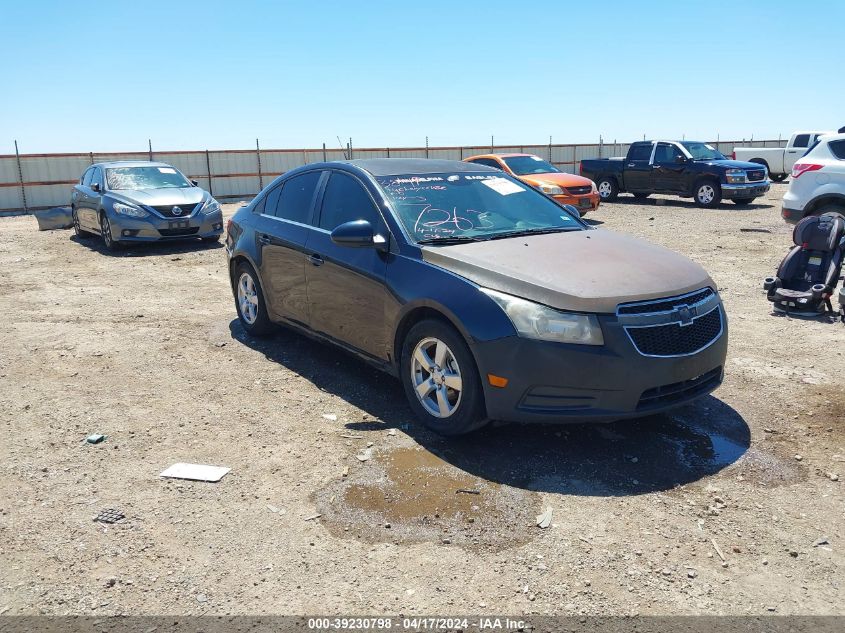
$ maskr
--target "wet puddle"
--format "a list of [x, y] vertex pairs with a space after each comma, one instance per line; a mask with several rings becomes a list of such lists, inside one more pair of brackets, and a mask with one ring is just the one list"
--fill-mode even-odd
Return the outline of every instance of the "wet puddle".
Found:
[[337, 482], [318, 494], [316, 500], [324, 522], [333, 532], [356, 536], [368, 541], [436, 542], [498, 549], [529, 541], [536, 516], [539, 512], [539, 496], [535, 493], [495, 483], [462, 471], [435, 454], [419, 447], [404, 447], [377, 455], [355, 475]]

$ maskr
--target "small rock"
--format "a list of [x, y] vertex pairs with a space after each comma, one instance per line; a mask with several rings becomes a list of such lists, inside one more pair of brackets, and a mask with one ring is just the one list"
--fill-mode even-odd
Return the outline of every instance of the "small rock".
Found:
[[687, 574], [689, 578], [696, 578], [698, 574], [696, 570], [692, 569], [694, 570], [689, 570]]
[[789, 550], [789, 555], [794, 558], [797, 558], [799, 554], [797, 551], [793, 550], [791, 550], [790, 552]]
[[384, 525], [384, 526], [386, 529], [390, 529], [392, 527], [391, 524], [392, 523], [386, 522]]
[[105, 582], [105, 586], [109, 588], [114, 586], [117, 582], [117, 579], [114, 577], [109, 577]]
[[395, 436], [396, 434], [396, 429], [391, 428], [391, 429], [388, 430], [388, 435], [391, 436]]
[[818, 539], [813, 543], [814, 548], [822, 545], [829, 545], [829, 541], [827, 537], [823, 537]]
[[834, 482], [839, 480], [839, 476], [837, 474], [833, 473], [829, 473], [828, 476], [829, 479]]
[[662, 573], [662, 575], [667, 577], [672, 575], [672, 571], [668, 569], [664, 568], [661, 573]]
[[761, 561], [764, 566], [767, 565], [768, 565], [769, 561], [765, 558]]
[[206, 594], [202, 593], [196, 595], [196, 600], [201, 603], [203, 603], [207, 602], [208, 598], [207, 598]]
[[803, 457], [799, 454], [796, 454], [794, 457], [795, 460], [798, 461], [802, 461]]
[[335, 421], [338, 419], [336, 414], [323, 414], [322, 417], [327, 420], [331, 421]]

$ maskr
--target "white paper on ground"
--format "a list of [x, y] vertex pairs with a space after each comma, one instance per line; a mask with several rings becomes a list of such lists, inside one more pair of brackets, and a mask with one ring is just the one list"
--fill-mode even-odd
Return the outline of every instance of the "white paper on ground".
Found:
[[160, 473], [160, 477], [213, 482], [219, 482], [230, 470], [231, 468], [196, 464], [182, 463], [176, 463]]

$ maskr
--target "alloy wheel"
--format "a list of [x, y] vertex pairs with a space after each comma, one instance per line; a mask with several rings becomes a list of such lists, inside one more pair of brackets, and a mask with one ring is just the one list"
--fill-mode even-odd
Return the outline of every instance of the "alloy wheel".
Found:
[[78, 238], [82, 236], [82, 231], [77, 212], [76, 210], [72, 210], [72, 216], [75, 234]]
[[453, 352], [444, 342], [436, 338], [430, 337], [422, 340], [417, 344], [412, 354], [410, 371], [415, 393], [419, 401], [429, 414], [438, 418], [447, 418], [454, 414], [460, 406], [463, 386], [460, 368]]
[[254, 324], [258, 316], [258, 294], [255, 282], [250, 274], [244, 272], [240, 277], [238, 283], [238, 303], [242, 318], [250, 325]]
[[697, 193], [697, 197], [698, 201], [702, 204], [708, 204], [712, 202], [715, 197], [715, 190], [710, 184], [705, 184], [700, 186]]
[[603, 181], [599, 183], [597, 188], [601, 198], [604, 199], [610, 196], [612, 192], [612, 187], [609, 181]]
[[101, 231], [105, 245], [110, 249], [113, 247], [113, 239], [111, 233], [110, 224], [107, 216], [103, 213], [100, 221]]

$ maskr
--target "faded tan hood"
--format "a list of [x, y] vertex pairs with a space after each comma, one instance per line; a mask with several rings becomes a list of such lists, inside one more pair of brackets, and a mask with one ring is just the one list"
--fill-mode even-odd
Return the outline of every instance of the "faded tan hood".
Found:
[[715, 285], [703, 268], [680, 254], [636, 238], [602, 229], [511, 238], [446, 246], [425, 246], [422, 250], [425, 261], [453, 272], [482, 286], [524, 298], [563, 310], [602, 313], [613, 313], [619, 303], [673, 296]]

